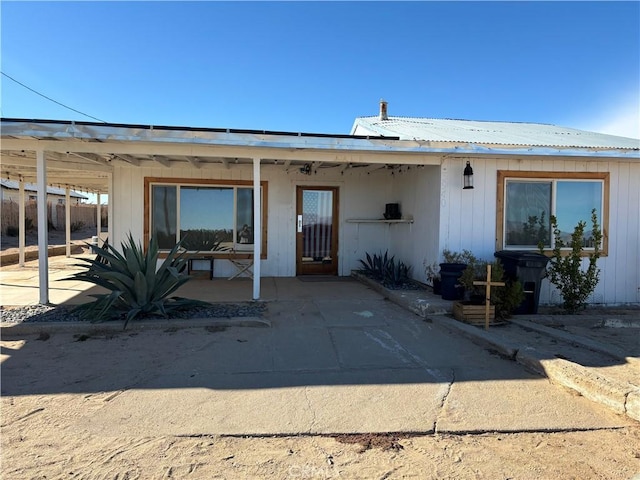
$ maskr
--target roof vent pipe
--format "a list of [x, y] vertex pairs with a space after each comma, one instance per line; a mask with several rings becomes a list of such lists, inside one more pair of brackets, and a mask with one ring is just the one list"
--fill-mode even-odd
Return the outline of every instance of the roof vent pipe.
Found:
[[381, 99], [380, 102], [379, 116], [379, 120], [388, 120], [387, 109], [388, 103], [383, 99]]

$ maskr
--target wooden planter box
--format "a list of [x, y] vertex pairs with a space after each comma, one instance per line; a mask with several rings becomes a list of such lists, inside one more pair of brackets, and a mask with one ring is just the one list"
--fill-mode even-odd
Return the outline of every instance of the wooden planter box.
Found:
[[[453, 314], [455, 319], [474, 325], [485, 325], [485, 305], [478, 305], [466, 304], [459, 301], [453, 303]], [[491, 305], [489, 313], [489, 324], [495, 324], [495, 306]]]

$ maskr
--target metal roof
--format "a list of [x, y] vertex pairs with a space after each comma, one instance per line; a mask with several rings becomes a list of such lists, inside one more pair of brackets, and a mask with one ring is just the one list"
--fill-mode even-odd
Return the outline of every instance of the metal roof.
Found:
[[380, 120], [378, 116], [357, 117], [351, 132], [356, 133], [364, 130], [380, 135], [393, 135], [405, 139], [429, 141], [497, 145], [541, 147], [624, 149], [640, 150], [640, 140], [557, 126], [549, 124], [462, 120], [409, 117], [390, 117], [386, 120]]
[[0, 172], [4, 178], [19, 178], [32, 182], [37, 178], [36, 151], [46, 152], [47, 183], [85, 191], [107, 193], [110, 176], [116, 167], [201, 168], [253, 164], [253, 158], [260, 158], [263, 165], [277, 166], [287, 172], [309, 162], [315, 168], [336, 168], [343, 172], [351, 167], [368, 168], [367, 172], [402, 165], [440, 165], [443, 155], [490, 156], [555, 156], [609, 160], [624, 159], [640, 160], [640, 140], [631, 139], [546, 125], [396, 117], [381, 122], [377, 117], [356, 118], [352, 135], [338, 135], [229, 129], [133, 125], [52, 120], [0, 119]]
[[[13, 190], [19, 190], [19, 182], [14, 180], [6, 179], [0, 179], [0, 185], [5, 188]], [[47, 193], [53, 195], [65, 196], [66, 194], [65, 189], [51, 186], [47, 186]], [[37, 185], [30, 183], [25, 183], [24, 186], [25, 191], [37, 192]], [[88, 199], [88, 197], [84, 195], [73, 190], [70, 190], [70, 196], [73, 197], [83, 199]]]

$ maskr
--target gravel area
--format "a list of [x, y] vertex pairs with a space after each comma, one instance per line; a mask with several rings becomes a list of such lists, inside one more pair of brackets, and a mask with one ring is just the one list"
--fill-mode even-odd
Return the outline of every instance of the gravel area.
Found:
[[[0, 307], [0, 321], [8, 323], [62, 322], [90, 322], [72, 311], [75, 307], [62, 306], [38, 305], [18, 307]], [[171, 312], [168, 318], [218, 318], [262, 316], [266, 309], [266, 303], [240, 302], [238, 303], [219, 303], [201, 307], [195, 307], [180, 311]], [[137, 317], [150, 319], [155, 318], [165, 318], [157, 316]]]

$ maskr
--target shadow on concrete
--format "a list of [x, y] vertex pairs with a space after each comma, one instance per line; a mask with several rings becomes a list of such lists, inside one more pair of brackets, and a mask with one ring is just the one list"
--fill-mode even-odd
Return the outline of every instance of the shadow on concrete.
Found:
[[[131, 389], [210, 389], [215, 390], [270, 389], [300, 386], [345, 385], [443, 384], [500, 380], [527, 380], [539, 377], [522, 366], [489, 349], [478, 346], [445, 326], [425, 320], [386, 300], [379, 294], [354, 281], [334, 282], [304, 282], [294, 279], [264, 279], [271, 328], [218, 328], [213, 321], [210, 327], [181, 329], [179, 320], [166, 330], [110, 332], [100, 332], [100, 325], [91, 333], [37, 333], [4, 339], [2, 371], [2, 395], [24, 395], [115, 391]], [[245, 283], [248, 289], [252, 282], [214, 281], [192, 282], [197, 288], [216, 292], [215, 298], [232, 300], [239, 297], [223, 293]], [[625, 362], [615, 358], [582, 350], [582, 363], [603, 367], [619, 365]], [[523, 341], [521, 336], [509, 333], [510, 326], [494, 328], [509, 341]], [[558, 358], [558, 354], [549, 349], [548, 358]], [[560, 355], [566, 355], [567, 351], [563, 346]], [[532, 345], [538, 341], [532, 333]]]

